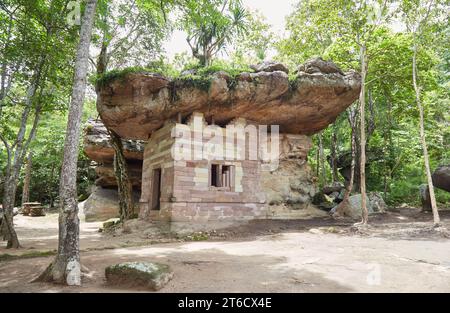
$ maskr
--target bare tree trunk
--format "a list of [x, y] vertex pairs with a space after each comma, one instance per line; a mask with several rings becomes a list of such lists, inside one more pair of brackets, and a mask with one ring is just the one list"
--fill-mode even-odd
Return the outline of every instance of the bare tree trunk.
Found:
[[324, 152], [323, 139], [323, 135], [322, 131], [319, 135], [319, 153], [320, 173], [320, 184], [322, 187], [326, 185], [326, 181], [325, 162]]
[[338, 180], [337, 158], [337, 128], [336, 124], [333, 124], [333, 130], [331, 144], [331, 160], [332, 174], [332, 178], [333, 182], [337, 182]]
[[422, 146], [426, 173], [429, 191], [434, 224], [435, 226], [439, 226], [440, 222], [440, 219], [436, 202], [434, 188], [432, 180], [428, 151], [424, 126], [424, 112], [420, 97], [420, 89], [417, 82], [417, 45], [414, 37], [413, 58], [413, 82], [416, 98], [416, 102], [419, 110], [420, 118], [420, 137]]
[[345, 193], [343, 201], [340, 203], [336, 209], [336, 215], [345, 216], [345, 209], [349, 204], [349, 200], [351, 193], [353, 189], [355, 175], [356, 159], [356, 133], [357, 129], [356, 122], [356, 108], [354, 113], [350, 108], [349, 117], [349, 121], [351, 128], [351, 163], [350, 180]]
[[31, 182], [32, 166], [32, 153], [31, 151], [28, 155], [27, 163], [26, 167], [25, 176], [23, 187], [22, 198], [22, 206], [23, 208], [24, 204], [30, 201], [30, 186]]
[[26, 136], [27, 125], [32, 108], [34, 98], [40, 82], [41, 74], [44, 62], [44, 58], [42, 58], [37, 69], [32, 82], [28, 89], [25, 108], [22, 113], [21, 122], [17, 135], [14, 147], [8, 145], [7, 141], [3, 137], [1, 138], [6, 148], [8, 157], [5, 179], [3, 201], [3, 207], [4, 215], [0, 227], [0, 233], [7, 242], [7, 248], [20, 248], [20, 243], [14, 228], [13, 218], [14, 216], [13, 211], [16, 198], [17, 185], [19, 180], [19, 176], [27, 150], [36, 133], [40, 118], [41, 108], [41, 102], [34, 108], [34, 121], [28, 139]]
[[[111, 139], [111, 144], [114, 150], [114, 170], [118, 186], [119, 210], [120, 217], [122, 222], [130, 219], [134, 213], [133, 192], [132, 185], [129, 177], [127, 161], [124, 155], [122, 140], [115, 132], [108, 128], [105, 124]], [[106, 72], [108, 65], [108, 49], [106, 32], [105, 31], [100, 54], [97, 61], [97, 75], [100, 76]], [[107, 19], [105, 15], [105, 24]]]
[[363, 44], [360, 51], [361, 55], [361, 76], [362, 85], [361, 83], [360, 106], [360, 182], [361, 198], [362, 220], [361, 224], [366, 225], [368, 222], [368, 212], [366, 200], [366, 184], [365, 177], [366, 155], [366, 144], [365, 109], [365, 88], [366, 88], [365, 84], [367, 72], [366, 48]]
[[121, 138], [113, 131], [109, 131], [111, 138], [112, 147], [113, 146], [115, 151], [114, 162], [114, 169], [118, 185], [119, 204], [120, 216], [122, 222], [129, 220], [132, 216], [134, 212], [133, 196], [132, 185], [129, 178], [127, 162], [124, 156], [123, 150], [123, 146]]
[[72, 99], [70, 104], [68, 121], [60, 183], [60, 192], [59, 235], [58, 252], [54, 261], [35, 281], [50, 281], [70, 285], [81, 285], [81, 269], [79, 249], [79, 226], [77, 192], [77, 163], [79, 151], [79, 144], [81, 129], [81, 122], [85, 93], [87, 77], [89, 57], [89, 49], [92, 35], [92, 31], [95, 15], [97, 0], [88, 0], [86, 6], [82, 22], [80, 37], [75, 65], [75, 74], [72, 92]]

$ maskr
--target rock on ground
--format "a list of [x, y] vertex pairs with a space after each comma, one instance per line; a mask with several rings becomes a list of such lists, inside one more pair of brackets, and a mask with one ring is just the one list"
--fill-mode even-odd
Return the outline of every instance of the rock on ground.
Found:
[[140, 262], [128, 262], [110, 266], [105, 269], [105, 274], [108, 284], [116, 286], [127, 287], [143, 287], [155, 291], [162, 289], [173, 277], [173, 273], [168, 265], [158, 263]]
[[[84, 211], [85, 217], [87, 222], [104, 221], [109, 219], [119, 217], [119, 204], [118, 193], [116, 189], [108, 189], [100, 187], [94, 187], [93, 192], [85, 202], [84, 205]], [[136, 206], [135, 212], [138, 212], [137, 205], [139, 202], [139, 193], [134, 191], [134, 202]]]
[[[341, 215], [355, 219], [359, 219], [362, 217], [362, 213], [361, 204], [362, 198], [361, 194], [357, 194], [350, 197], [349, 198], [348, 203], [343, 202], [339, 205], [332, 209], [331, 213], [336, 213], [339, 215]], [[369, 214], [374, 213], [374, 212], [371, 201], [370, 201], [369, 197], [366, 196], [366, 203]]]

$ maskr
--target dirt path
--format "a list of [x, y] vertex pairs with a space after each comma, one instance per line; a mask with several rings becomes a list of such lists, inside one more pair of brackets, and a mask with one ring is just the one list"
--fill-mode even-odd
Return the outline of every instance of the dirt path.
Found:
[[[125, 261], [154, 261], [171, 264], [176, 276], [162, 292], [382, 292], [450, 292], [450, 240], [444, 236], [433, 234], [427, 231], [428, 215], [407, 215], [397, 212], [379, 219], [374, 218], [374, 226], [366, 233], [355, 233], [348, 229], [347, 223], [324, 220], [312, 222], [290, 221], [256, 222], [244, 227], [227, 230], [216, 235], [225, 238], [198, 242], [179, 242], [120, 248], [120, 246], [146, 244], [143, 236], [131, 235], [114, 237], [96, 232], [99, 224], [82, 224], [81, 240], [83, 250], [81, 262], [90, 269], [90, 277], [85, 280], [82, 288], [72, 288], [43, 284], [29, 284], [28, 282], [42, 271], [52, 258], [46, 257], [0, 262], [0, 292], [110, 292], [125, 291], [106, 286], [104, 280], [104, 268], [109, 265]], [[57, 230], [54, 217], [49, 216], [37, 222], [21, 217], [17, 219], [18, 233], [27, 247], [56, 248]], [[450, 223], [450, 214], [446, 213], [442, 216], [447, 227]], [[85, 251], [91, 248], [100, 249], [105, 246], [105, 250]], [[4, 249], [0, 249], [0, 254], [6, 253]]]

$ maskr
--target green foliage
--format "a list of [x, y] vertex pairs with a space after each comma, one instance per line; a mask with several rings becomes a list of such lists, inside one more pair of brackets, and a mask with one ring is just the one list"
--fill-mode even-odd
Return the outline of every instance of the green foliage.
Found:
[[229, 44], [231, 44], [236, 37], [246, 32], [248, 25], [248, 12], [243, 6], [241, 0], [187, 0], [182, 2], [180, 8], [182, 12], [182, 17], [180, 23], [180, 28], [187, 32], [188, 36], [187, 40], [191, 48], [193, 57], [197, 58], [201, 66], [209, 66], [213, 58]]

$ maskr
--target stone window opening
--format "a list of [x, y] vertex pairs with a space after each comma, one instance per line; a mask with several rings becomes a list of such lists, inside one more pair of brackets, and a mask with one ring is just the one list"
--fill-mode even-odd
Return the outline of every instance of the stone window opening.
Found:
[[210, 168], [210, 187], [217, 189], [226, 191], [230, 191], [234, 186], [234, 166], [217, 164], [212, 164]]

